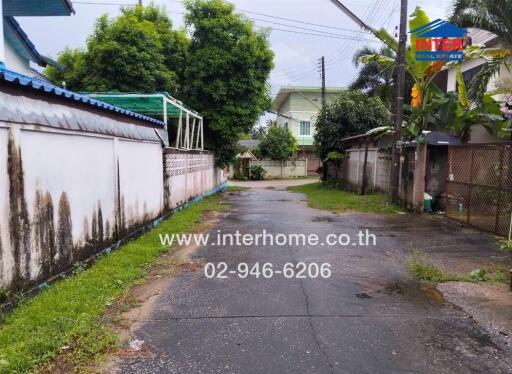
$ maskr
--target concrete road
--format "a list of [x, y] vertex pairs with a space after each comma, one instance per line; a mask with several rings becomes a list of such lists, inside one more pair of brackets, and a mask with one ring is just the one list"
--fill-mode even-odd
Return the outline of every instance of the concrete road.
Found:
[[219, 246], [214, 243], [199, 248], [192, 257], [197, 261], [216, 263], [225, 262], [231, 270], [236, 270], [239, 263], [271, 263], [274, 269], [280, 269], [287, 263], [329, 263], [333, 272], [330, 278], [287, 278], [277, 274], [268, 279], [251, 276], [241, 280], [237, 275], [227, 273], [228, 279], [208, 279], [202, 270], [183, 273], [163, 292], [142, 328], [135, 332], [134, 338], [144, 340], [151, 348], [151, 354], [125, 359], [118, 368], [121, 373], [439, 373], [512, 373], [512, 357], [510, 350], [498, 337], [489, 336], [465, 313], [444, 301], [435, 290], [423, 287], [407, 276], [404, 265], [406, 253], [412, 246], [422, 242], [437, 243], [439, 249], [455, 247], [462, 240], [475, 240], [432, 222], [427, 224], [420, 219], [406, 215], [382, 216], [367, 214], [348, 214], [336, 215], [308, 208], [302, 195], [285, 191], [257, 189], [244, 192], [234, 192], [227, 194], [233, 209], [227, 218], [221, 221], [211, 234], [240, 232], [258, 234], [264, 229], [271, 233], [316, 233], [322, 240], [329, 234], [348, 234], [355, 238], [358, 230], [367, 230], [376, 235], [377, 246], [351, 245]]

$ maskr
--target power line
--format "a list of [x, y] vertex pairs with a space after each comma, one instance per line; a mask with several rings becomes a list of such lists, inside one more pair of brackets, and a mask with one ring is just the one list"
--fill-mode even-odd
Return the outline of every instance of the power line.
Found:
[[[308, 28], [292, 25], [285, 24], [277, 22], [267, 20], [263, 19], [248, 17], [248, 18], [252, 20], [264, 22], [272, 24], [280, 25], [303, 30], [312, 31], [329, 35], [333, 35], [337, 36], [344, 35], [342, 34], [333, 33], [321, 30], [314, 29]], [[351, 30], [349, 31], [353, 31], [355, 30]]]
[[246, 13], [254, 14], [267, 17], [270, 18], [277, 19], [304, 24], [320, 27], [345, 31], [357, 32], [358, 30], [353, 29], [349, 29], [332, 26], [309, 22], [301, 20], [294, 19], [282, 17], [274, 16], [262, 13], [251, 11], [241, 9], [237, 9], [239, 10]]
[[[359, 32], [359, 30], [343, 28], [334, 26], [315, 23], [310, 22], [302, 20], [295, 19], [277, 16], [267, 14], [243, 9], [237, 8], [237, 10], [245, 13], [254, 14], [274, 19], [277, 19], [292, 22], [308, 25], [338, 30], [344, 31], [355, 32]], [[178, 4], [183, 5], [182, 1], [176, 0], [169, 0]], [[297, 26], [283, 24], [279, 23], [275, 23], [278, 24], [283, 25], [291, 27], [295, 27]], [[247, 17], [254, 20], [259, 20], [255, 18]], [[272, 23], [271, 21], [267, 21], [261, 20], [265, 22]], [[317, 30], [316, 31], [323, 32], [325, 31]]]
[[377, 41], [370, 39], [359, 39], [355, 37], [349, 36], [344, 36], [340, 34], [339, 36], [335, 36], [324, 34], [319, 34], [303, 32], [283, 29], [272, 27], [257, 25], [253, 25], [261, 29], [268, 29], [272, 30], [285, 32], [297, 34], [315, 36], [335, 39], [348, 40], [366, 41], [369, 42], [377, 42]]

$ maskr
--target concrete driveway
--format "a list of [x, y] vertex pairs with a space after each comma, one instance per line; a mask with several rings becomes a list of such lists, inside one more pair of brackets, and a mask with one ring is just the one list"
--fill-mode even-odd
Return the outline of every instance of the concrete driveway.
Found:
[[192, 257], [203, 264], [225, 262], [230, 269], [236, 269], [239, 263], [271, 263], [276, 270], [288, 263], [331, 263], [332, 276], [328, 278], [287, 279], [282, 275], [275, 275], [269, 279], [250, 277], [243, 279], [229, 273], [227, 279], [207, 279], [202, 269], [181, 273], [159, 297], [143, 326], [133, 333], [133, 338], [144, 340], [150, 348], [150, 354], [125, 359], [120, 363], [119, 372], [126, 373], [433, 373], [512, 373], [512, 356], [510, 350], [498, 337], [488, 335], [466, 313], [445, 302], [435, 290], [424, 287], [408, 277], [404, 267], [406, 252], [415, 246], [427, 244], [440, 250], [461, 249], [471, 251], [471, 243], [481, 240], [477, 236], [469, 238], [435, 222], [426, 223], [408, 215], [380, 216], [368, 214], [350, 214], [336, 215], [308, 208], [302, 195], [285, 191], [255, 189], [245, 192], [230, 192], [227, 197], [232, 206], [231, 212], [210, 233], [227, 232], [259, 233], [264, 229], [271, 233], [316, 233], [322, 238], [329, 234], [349, 234], [354, 238], [359, 230], [367, 230], [376, 235], [377, 246], [350, 245], [346, 246], [299, 245], [277, 246], [217, 246], [213, 243], [199, 248]]

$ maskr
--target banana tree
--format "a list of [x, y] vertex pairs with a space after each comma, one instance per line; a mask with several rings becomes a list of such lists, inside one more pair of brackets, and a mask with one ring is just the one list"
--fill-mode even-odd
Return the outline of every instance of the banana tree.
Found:
[[[409, 119], [405, 132], [410, 138], [421, 136], [423, 130], [438, 130], [449, 131], [459, 138], [463, 141], [467, 141], [470, 135], [472, 126], [481, 125], [485, 127], [490, 133], [495, 134], [504, 126], [505, 122], [502, 113], [498, 104], [490, 94], [485, 94], [482, 101], [482, 105], [478, 106], [473, 105], [468, 98], [466, 86], [462, 75], [460, 63], [450, 63], [445, 67], [455, 69], [457, 84], [457, 92], [439, 93], [434, 94], [431, 100], [426, 104], [419, 108], [408, 107]], [[424, 127], [419, 126], [420, 123], [425, 123]]]
[[[410, 42], [406, 54], [406, 73], [410, 76], [414, 83], [411, 94], [411, 107], [426, 111], [433, 94], [440, 92], [439, 88], [434, 84], [435, 77], [441, 72], [444, 62], [438, 62], [420, 61], [416, 60], [416, 37], [411, 33]], [[410, 17], [409, 24], [410, 29], [415, 29], [430, 22], [429, 16], [419, 7], [416, 8]], [[366, 64], [376, 62], [383, 66], [391, 66], [396, 62], [393, 58], [380, 54], [373, 54], [369, 55], [361, 56], [360, 61]], [[377, 32], [381, 39], [385, 41], [391, 49], [397, 51], [398, 47], [398, 42], [386, 31], [383, 29]], [[426, 128], [426, 117], [417, 117], [422, 122], [417, 124], [418, 128]]]

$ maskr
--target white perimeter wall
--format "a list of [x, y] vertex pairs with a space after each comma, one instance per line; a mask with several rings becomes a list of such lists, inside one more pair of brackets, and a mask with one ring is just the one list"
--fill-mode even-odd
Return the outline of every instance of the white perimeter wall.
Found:
[[185, 203], [190, 200], [215, 188], [226, 181], [223, 171], [215, 165], [214, 153], [206, 151], [187, 151], [168, 148], [164, 151], [165, 175], [166, 197], [168, 208], [174, 208]]
[[[163, 173], [161, 145], [156, 142], [128, 140], [100, 135], [13, 123], [0, 122], [0, 236], [2, 243], [0, 265], [0, 287], [8, 287], [12, 285], [15, 261], [9, 226], [10, 222], [9, 193], [10, 179], [8, 173], [8, 143], [10, 137], [21, 154], [24, 184], [24, 200], [27, 207], [30, 226], [29, 246], [20, 251], [30, 251], [28, 265], [31, 272], [22, 274], [23, 284], [14, 286], [23, 288], [39, 282], [73, 264], [67, 263], [54, 267], [53, 274], [43, 273], [42, 257], [48, 256], [48, 248], [39, 248], [37, 244], [36, 211], [36, 192], [51, 196], [54, 231], [58, 236], [59, 202], [63, 193], [67, 194], [70, 209], [73, 248], [69, 248], [73, 255], [69, 262], [74, 262], [99, 251], [121, 237], [114, 234], [118, 198], [122, 197], [126, 228], [130, 225], [140, 225], [163, 214]], [[103, 243], [91, 241], [94, 230], [98, 231], [101, 224], [104, 234]], [[59, 262], [59, 256], [54, 249], [52, 261]], [[100, 207], [102, 214], [102, 222], [97, 221]], [[92, 227], [96, 221], [96, 230]], [[27, 258], [25, 253], [21, 259]]]

